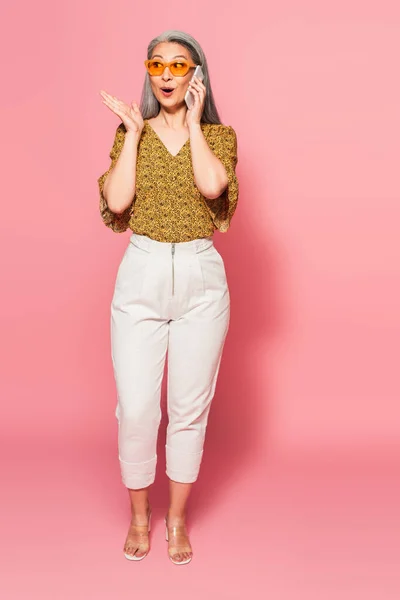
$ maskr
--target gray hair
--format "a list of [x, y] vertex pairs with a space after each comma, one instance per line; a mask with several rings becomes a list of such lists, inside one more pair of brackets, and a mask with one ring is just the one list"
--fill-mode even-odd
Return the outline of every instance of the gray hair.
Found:
[[[217, 110], [212, 91], [206, 58], [204, 53], [199, 43], [190, 35], [182, 31], [176, 30], [166, 30], [152, 40], [149, 44], [147, 50], [147, 59], [150, 59], [153, 51], [156, 45], [162, 42], [172, 42], [180, 44], [187, 49], [194, 63], [201, 65], [204, 75], [203, 83], [206, 88], [206, 94], [204, 108], [201, 118], [201, 123], [218, 124], [222, 124]], [[149, 73], [146, 71], [140, 104], [140, 108], [143, 119], [147, 119], [155, 117], [160, 112], [160, 104], [154, 95], [151, 86]]]

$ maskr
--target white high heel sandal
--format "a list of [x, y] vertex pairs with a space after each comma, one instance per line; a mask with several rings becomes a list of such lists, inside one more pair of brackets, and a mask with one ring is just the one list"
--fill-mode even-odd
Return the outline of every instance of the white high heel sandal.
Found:
[[[134, 535], [145, 536], [147, 537], [150, 532], [151, 528], [151, 511], [150, 509], [148, 520], [148, 525], [138, 526], [140, 525], [130, 525], [135, 528]], [[147, 555], [150, 549], [150, 547], [147, 552], [142, 556], [132, 555], [124, 552], [124, 556], [129, 560], [134, 561], [138, 561], [144, 559]], [[139, 546], [136, 552], [141, 550], [141, 544], [139, 541]]]
[[[176, 545], [174, 545], [168, 548], [169, 557], [172, 562], [177, 565], [181, 565], [189, 563], [192, 559], [192, 556], [185, 560], [181, 561], [177, 561], [173, 560], [172, 556], [178, 553], [193, 552], [190, 546], [186, 544], [178, 545], [175, 540]], [[166, 527], [166, 541], [169, 542], [169, 534], [175, 538], [175, 539], [181, 536], [189, 537], [188, 536], [186, 525], [173, 526], [169, 527], [168, 528], [166, 516], [164, 519]]]

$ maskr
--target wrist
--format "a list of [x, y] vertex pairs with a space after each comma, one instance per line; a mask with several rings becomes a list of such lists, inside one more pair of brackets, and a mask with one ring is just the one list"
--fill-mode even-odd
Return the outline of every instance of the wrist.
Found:
[[195, 134], [197, 134], [200, 130], [201, 132], [201, 127], [200, 123], [193, 123], [188, 126], [190, 135]]
[[128, 130], [127, 130], [125, 134], [125, 139], [132, 142], [137, 144], [141, 136], [141, 131], [137, 132], [138, 131]]

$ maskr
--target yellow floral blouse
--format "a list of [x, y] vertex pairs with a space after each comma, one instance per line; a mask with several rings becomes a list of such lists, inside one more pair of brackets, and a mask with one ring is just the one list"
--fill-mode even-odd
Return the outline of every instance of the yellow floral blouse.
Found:
[[237, 138], [233, 127], [220, 124], [201, 123], [201, 128], [210, 148], [225, 166], [228, 178], [228, 186], [217, 199], [207, 199], [201, 194], [195, 184], [191, 158], [189, 138], [176, 155], [171, 154], [147, 120], [145, 120], [138, 146], [136, 170], [136, 189], [131, 205], [121, 214], [114, 213], [109, 209], [103, 194], [104, 182], [108, 174], [115, 165], [123, 147], [126, 129], [122, 121], [117, 128], [113, 145], [110, 153], [111, 163], [108, 170], [97, 179], [100, 192], [100, 214], [106, 226], [118, 233], [124, 232], [129, 228], [136, 233], [145, 235], [161, 242], [180, 242], [213, 235], [215, 228], [222, 232], [227, 232], [237, 205], [239, 188], [235, 170], [237, 162]]

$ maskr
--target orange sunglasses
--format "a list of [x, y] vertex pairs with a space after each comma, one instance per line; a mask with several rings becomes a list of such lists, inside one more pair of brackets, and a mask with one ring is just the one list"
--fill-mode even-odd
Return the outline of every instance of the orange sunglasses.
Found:
[[176, 60], [169, 62], [164, 62], [160, 60], [156, 59], [150, 59], [144, 61], [144, 63], [148, 72], [151, 76], [156, 76], [161, 75], [164, 71], [165, 67], [168, 67], [174, 76], [184, 76], [188, 73], [189, 69], [198, 66], [184, 59], [182, 60]]

